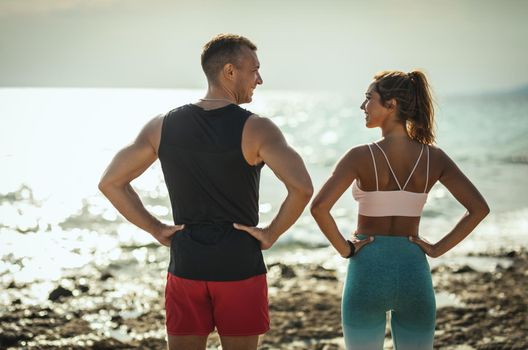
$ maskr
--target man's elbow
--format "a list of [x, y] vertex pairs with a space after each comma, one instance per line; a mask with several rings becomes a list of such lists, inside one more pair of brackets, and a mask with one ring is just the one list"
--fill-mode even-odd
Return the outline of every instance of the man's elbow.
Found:
[[101, 193], [107, 197], [108, 197], [108, 193], [110, 192], [111, 187], [111, 183], [107, 181], [104, 178], [100, 180], [98, 184], [98, 188]]
[[299, 197], [302, 201], [304, 206], [307, 206], [311, 199], [313, 195], [314, 190], [311, 181], [301, 186], [297, 189], [297, 190]]
[[105, 193], [107, 189], [107, 184], [105, 182], [101, 181], [98, 184], [98, 188], [101, 193], [105, 194]]
[[299, 205], [301, 205], [304, 207], [306, 207], [310, 201], [311, 197], [312, 197], [313, 191], [308, 188], [295, 188], [289, 192], [289, 194], [293, 200], [294, 199]]
[[308, 204], [313, 194], [314, 190], [311, 181], [307, 181], [304, 183], [298, 183], [294, 185], [287, 185], [287, 189], [289, 194], [295, 198], [300, 202], [303, 202], [305, 206]]
[[301, 194], [303, 199], [305, 200], [305, 201], [307, 205], [313, 195], [314, 189], [312, 184], [310, 183], [306, 185], [301, 189]]

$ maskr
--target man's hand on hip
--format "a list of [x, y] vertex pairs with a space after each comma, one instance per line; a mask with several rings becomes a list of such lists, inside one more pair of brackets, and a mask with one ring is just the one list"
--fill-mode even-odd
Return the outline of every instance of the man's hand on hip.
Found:
[[172, 236], [183, 229], [184, 229], [185, 225], [170, 225], [162, 224], [157, 232], [153, 234], [154, 238], [163, 245], [169, 247], [171, 243], [171, 240]]
[[263, 250], [269, 249], [273, 245], [276, 240], [268, 229], [264, 228], [246, 226], [238, 223], [234, 223], [233, 225], [236, 229], [240, 230], [245, 231], [255, 238], [260, 242], [261, 248]]

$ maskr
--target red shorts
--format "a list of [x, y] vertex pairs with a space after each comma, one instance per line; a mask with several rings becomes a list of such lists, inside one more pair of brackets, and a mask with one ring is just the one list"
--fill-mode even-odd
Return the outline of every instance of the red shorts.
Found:
[[258, 275], [244, 280], [223, 282], [191, 280], [178, 277], [168, 273], [165, 294], [166, 320], [167, 334], [172, 335], [207, 335], [213, 331], [215, 327], [221, 336], [247, 336], [263, 334], [269, 330], [268, 300], [266, 274]]

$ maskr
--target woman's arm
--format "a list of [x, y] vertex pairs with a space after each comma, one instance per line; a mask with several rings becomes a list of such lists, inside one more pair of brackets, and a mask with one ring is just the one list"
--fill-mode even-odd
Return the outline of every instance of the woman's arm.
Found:
[[490, 210], [484, 198], [472, 183], [449, 157], [442, 151], [438, 149], [442, 161], [444, 165], [442, 173], [439, 180], [457, 200], [461, 204], [466, 208], [466, 212], [452, 230], [439, 241], [433, 245], [419, 238], [414, 237], [410, 237], [411, 241], [415, 242], [424, 250], [426, 254], [432, 257], [439, 257], [451, 249], [459, 243], [472, 232], [477, 225], [486, 217]]
[[[346, 240], [340, 232], [335, 221], [331, 215], [330, 210], [345, 191], [349, 188], [351, 184], [357, 177], [355, 166], [360, 152], [360, 147], [351, 150], [339, 160], [332, 174], [316, 196], [311, 205], [311, 213], [321, 230], [333, 246], [343, 258], [349, 256], [351, 249]], [[366, 244], [372, 240], [372, 236], [370, 238], [362, 240], [353, 240], [356, 253]]]

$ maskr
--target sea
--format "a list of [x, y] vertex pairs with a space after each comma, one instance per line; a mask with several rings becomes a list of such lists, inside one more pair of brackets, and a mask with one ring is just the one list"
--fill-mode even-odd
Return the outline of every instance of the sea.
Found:
[[[165, 269], [168, 263], [168, 248], [160, 246], [152, 237], [124, 220], [98, 190], [97, 185], [104, 170], [118, 150], [132, 141], [145, 123], [154, 117], [180, 105], [194, 101], [203, 96], [203, 90], [64, 88], [0, 88], [0, 285], [5, 286], [11, 283], [40, 283], [35, 292], [36, 300], [47, 297], [49, 291], [64, 274], [89, 266], [125, 268], [133, 273], [151, 268]], [[476, 95], [442, 96], [436, 98], [437, 145], [445, 151], [483, 194], [491, 208], [491, 213], [464, 241], [440, 258], [429, 260], [432, 265], [451, 262], [470, 263], [479, 268], [496, 264], [496, 260], [479, 257], [491, 252], [517, 250], [527, 247], [528, 216], [528, 94], [495, 93]], [[280, 127], [289, 143], [303, 157], [317, 192], [328, 177], [339, 158], [352, 146], [377, 141], [380, 137], [380, 129], [366, 129], [360, 108], [363, 93], [305, 92], [256, 90], [253, 102], [243, 107], [270, 119]], [[298, 222], [280, 238], [274, 247], [264, 252], [268, 263], [319, 263], [343, 271], [346, 262], [334, 252], [306, 209]], [[440, 183], [431, 190], [420, 225], [420, 234], [433, 243], [447, 234], [465, 213], [465, 209]], [[172, 221], [170, 205], [159, 162], [132, 183], [149, 211], [168, 224]], [[260, 226], [272, 220], [286, 194], [286, 188], [266, 166], [262, 171], [260, 201]], [[357, 218], [357, 206], [348, 189], [331, 210], [342, 233], [348, 235], [354, 231]]]

